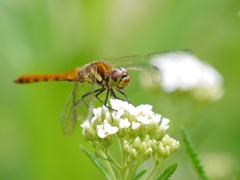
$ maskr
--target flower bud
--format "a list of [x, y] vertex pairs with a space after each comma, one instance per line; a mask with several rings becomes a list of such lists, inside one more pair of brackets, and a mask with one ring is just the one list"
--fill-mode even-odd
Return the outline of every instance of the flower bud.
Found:
[[171, 152], [174, 152], [178, 150], [180, 146], [180, 143], [178, 141], [174, 140], [173, 141], [170, 145]]
[[167, 156], [168, 157], [171, 153], [170, 148], [167, 144], [167, 146], [165, 146], [165, 156]]
[[147, 147], [148, 148], [152, 148], [153, 146], [153, 142], [154, 141], [150, 140], [146, 143]]
[[96, 139], [97, 135], [95, 130], [91, 128], [87, 128], [89, 129], [85, 129], [84, 133], [85, 131], [85, 136], [87, 140], [92, 141], [95, 139]]
[[137, 151], [134, 149], [132, 149], [130, 153], [130, 158], [133, 160], [137, 159], [138, 155]]
[[147, 147], [146, 142], [142, 142], [140, 148], [140, 150], [143, 154], [147, 149]]
[[127, 156], [130, 154], [131, 150], [131, 149], [127, 143], [123, 148], [123, 153], [126, 157]]
[[140, 150], [141, 142], [141, 141], [140, 137], [136, 137], [134, 141], [132, 146], [133, 146], [134, 149], [139, 150]]
[[152, 141], [152, 146], [151, 146], [154, 152], [157, 148], [157, 142], [154, 138]]
[[156, 132], [158, 128], [158, 124], [154, 123], [152, 123], [148, 125], [148, 134], [150, 135], [154, 135]]
[[128, 145], [129, 145], [129, 142], [126, 140], [123, 141], [123, 146]]
[[147, 133], [147, 125], [140, 125], [138, 129], [138, 135], [141, 137], [145, 137]]
[[154, 138], [155, 139], [158, 141], [161, 141], [165, 134], [165, 131], [163, 129], [159, 128], [158, 128], [155, 133]]
[[144, 140], [147, 144], [148, 141], [150, 141], [150, 136], [148, 135], [146, 135], [144, 139]]
[[160, 143], [157, 150], [158, 156], [161, 157], [165, 155], [165, 150], [162, 144], [163, 143]]
[[117, 133], [118, 136], [121, 137], [126, 137], [124, 136], [128, 135], [128, 129], [126, 128], [122, 128], [124, 129], [119, 129], [119, 131]]
[[112, 143], [112, 138], [110, 136], [106, 136], [106, 137], [102, 139], [102, 143], [105, 149], [106, 148], [107, 149]]
[[143, 159], [145, 160], [149, 159], [152, 155], [153, 150], [151, 149], [153, 148], [148, 148], [143, 155]]

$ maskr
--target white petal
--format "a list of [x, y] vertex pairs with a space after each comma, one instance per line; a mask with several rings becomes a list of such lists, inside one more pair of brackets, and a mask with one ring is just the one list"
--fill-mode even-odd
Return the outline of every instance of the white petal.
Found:
[[152, 119], [150, 119], [146, 116], [139, 115], [137, 118], [137, 120], [144, 124], [150, 124], [152, 121]]
[[159, 126], [165, 130], [167, 130], [169, 127], [168, 122], [169, 124], [170, 120], [166, 118], [162, 118], [161, 125]]
[[102, 129], [103, 129], [103, 125], [101, 124], [102, 125], [97, 125], [97, 130]]
[[99, 117], [101, 117], [102, 112], [102, 108], [98, 107], [99, 108], [94, 108], [93, 111], [94, 116]]
[[108, 135], [104, 129], [98, 129], [98, 132], [97, 133], [100, 138], [104, 138]]
[[138, 129], [138, 128], [140, 125], [140, 123], [136, 123], [134, 120], [132, 123], [132, 129]]
[[112, 126], [109, 124], [105, 122], [104, 123], [104, 128], [105, 132], [109, 135], [109, 134], [113, 134], [117, 132], [118, 130], [119, 129], [115, 126]]
[[108, 110], [105, 114], [105, 118], [108, 120], [112, 119], [111, 118], [111, 116]]
[[90, 126], [90, 124], [88, 120], [87, 120], [83, 122], [80, 126], [84, 129], [88, 129]]
[[154, 123], [158, 124], [161, 120], [161, 118], [162, 116], [158, 114], [154, 115], [152, 117], [153, 124]]
[[94, 118], [93, 116], [90, 122], [91, 124], [95, 122], [94, 121], [99, 117], [94, 116]]
[[137, 111], [138, 110], [141, 112], [143, 113], [141, 114], [148, 115], [152, 113], [151, 109], [152, 111], [152, 106], [151, 105], [143, 104], [145, 105], [141, 105], [137, 107]]
[[116, 126], [112, 126], [112, 127], [108, 129], [108, 133], [111, 134], [116, 134], [114, 133], [118, 132], [118, 128]]
[[127, 118], [123, 119], [120, 119], [120, 123], [119, 124], [120, 128], [128, 128], [130, 125], [130, 123]]

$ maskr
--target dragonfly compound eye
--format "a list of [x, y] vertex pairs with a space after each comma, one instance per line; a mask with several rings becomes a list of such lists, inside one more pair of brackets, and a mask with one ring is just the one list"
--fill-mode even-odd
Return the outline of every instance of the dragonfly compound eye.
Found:
[[129, 78], [128, 73], [124, 68], [119, 68], [117, 69], [116, 69], [112, 72], [111, 79], [115, 82], [118, 89], [120, 89], [120, 90], [125, 88], [128, 84], [130, 80], [130, 76]]

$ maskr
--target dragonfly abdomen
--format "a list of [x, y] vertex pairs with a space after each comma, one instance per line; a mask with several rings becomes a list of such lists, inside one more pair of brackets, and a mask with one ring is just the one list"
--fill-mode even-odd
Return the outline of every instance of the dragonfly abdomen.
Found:
[[21, 76], [14, 81], [14, 82], [22, 84], [27, 83], [37, 82], [46, 81], [76, 81], [78, 75], [79, 69], [80, 68], [76, 68], [66, 73], [52, 74], [45, 74], [29, 75], [25, 75]]

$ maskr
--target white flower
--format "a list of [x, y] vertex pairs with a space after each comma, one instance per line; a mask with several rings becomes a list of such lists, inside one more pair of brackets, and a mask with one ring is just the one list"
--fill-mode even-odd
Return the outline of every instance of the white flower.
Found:
[[148, 116], [144, 116], [140, 115], [137, 117], [137, 120], [141, 122], [143, 124], [150, 124], [152, 121], [152, 119], [149, 119]]
[[[184, 91], [188, 91], [198, 89], [204, 90], [208, 92], [209, 91], [213, 100], [221, 97], [222, 93], [222, 89], [223, 79], [219, 72], [209, 65], [201, 61], [196, 57], [184, 51], [174, 51], [169, 53], [154, 56], [151, 63], [160, 71], [161, 80], [160, 84], [165, 92], [172, 92], [178, 89]], [[215, 93], [212, 93], [211, 92], [213, 88]], [[201, 96], [202, 92], [197, 95]]]
[[140, 123], [136, 123], [134, 120], [132, 123], [132, 128], [133, 130], [138, 129], [138, 128], [140, 125]]
[[124, 115], [124, 110], [128, 111], [130, 114], [135, 115], [136, 113], [135, 107], [131, 104], [130, 104], [126, 101], [119, 100], [115, 99], [110, 99], [111, 104], [113, 109], [115, 109], [115, 110], [123, 112]]
[[119, 127], [122, 129], [123, 128], [128, 128], [131, 124], [128, 120], [127, 118], [123, 119], [120, 119]]
[[83, 122], [80, 126], [84, 129], [88, 129], [90, 126], [90, 124], [88, 120], [87, 120]]
[[122, 109], [127, 106], [128, 106], [128, 103], [124, 101], [115, 99], [110, 99], [111, 104], [113, 109], [118, 110], [118, 109]]
[[152, 106], [147, 104], [145, 105], [140, 105], [137, 107], [135, 108], [139, 111], [143, 113], [141, 114], [147, 115], [152, 113]]
[[161, 120], [161, 118], [162, 116], [158, 114], [154, 115], [152, 117], [152, 122], [158, 124]]
[[105, 111], [105, 118], [108, 120], [112, 119], [111, 118], [111, 116], [108, 110], [106, 113]]
[[117, 121], [120, 121], [121, 116], [124, 114], [124, 110], [122, 109], [118, 109], [117, 112], [112, 112], [111, 114], [113, 119]]
[[93, 111], [94, 116], [99, 117], [101, 117], [102, 112], [102, 108], [98, 107], [99, 108], [94, 108]]
[[93, 116], [90, 122], [92, 123], [90, 124], [94, 123], [94, 121], [99, 117], [94, 116], [94, 118]]
[[169, 124], [170, 120], [166, 118], [162, 118], [160, 128], [164, 129], [166, 131], [169, 127], [168, 122]]
[[104, 138], [109, 135], [114, 134], [118, 131], [118, 128], [116, 126], [112, 126], [108, 123], [104, 122], [104, 124], [98, 125], [97, 126], [97, 133], [100, 138]]

